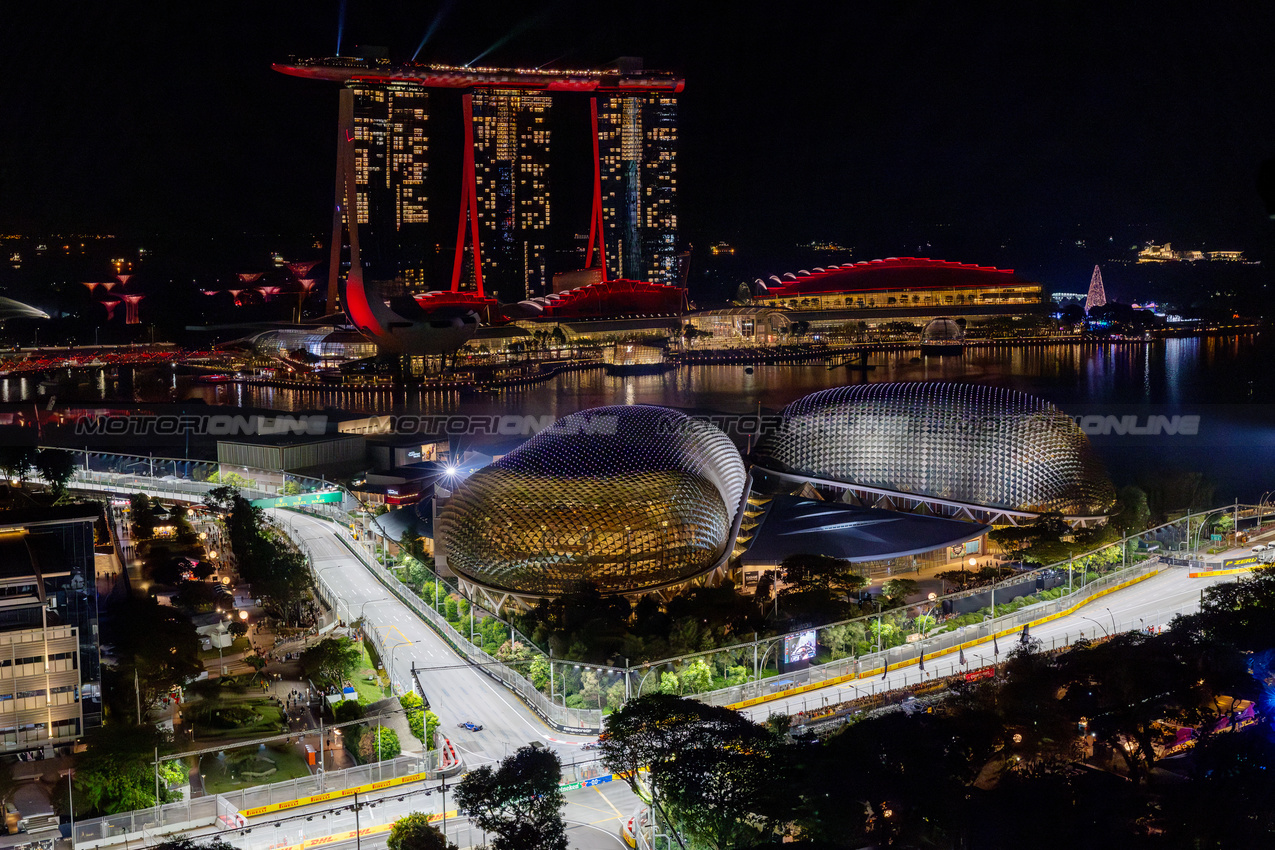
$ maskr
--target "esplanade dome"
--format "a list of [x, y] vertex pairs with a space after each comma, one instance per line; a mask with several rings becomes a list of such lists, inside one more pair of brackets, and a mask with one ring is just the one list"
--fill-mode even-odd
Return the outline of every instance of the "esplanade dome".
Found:
[[1115, 500], [1114, 488], [1084, 433], [1072, 419], [1047, 401], [1018, 391], [978, 385], [935, 382], [890, 382], [829, 389], [799, 399], [786, 407], [776, 428], [758, 445], [756, 466], [790, 478], [839, 483], [886, 495], [895, 494], [942, 500], [950, 504], [1032, 514], [1055, 510], [1071, 518], [1095, 518], [1109, 513]]
[[636, 405], [595, 408], [566, 416], [499, 460], [471, 475], [440, 507], [436, 536], [448, 568], [467, 579], [490, 589], [537, 597], [564, 594], [581, 582], [595, 583], [604, 593], [630, 593], [677, 583], [712, 569], [726, 553], [747, 478], [742, 460], [731, 440], [714, 426], [662, 407]]

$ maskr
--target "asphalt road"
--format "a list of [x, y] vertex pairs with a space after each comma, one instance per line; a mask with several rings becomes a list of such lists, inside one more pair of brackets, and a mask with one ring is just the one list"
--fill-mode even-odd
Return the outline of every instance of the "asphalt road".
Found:
[[[485, 843], [484, 834], [465, 818], [456, 817], [452, 782], [444, 796], [437, 781], [426, 784], [391, 790], [361, 800], [356, 822], [352, 797], [338, 804], [328, 803], [253, 818], [247, 828], [227, 831], [208, 828], [191, 832], [192, 836], [201, 837], [215, 834], [242, 850], [275, 850], [297, 846], [304, 842], [335, 837], [323, 846], [385, 848], [389, 825], [402, 816], [415, 812], [435, 814], [447, 810], [446, 832], [450, 840], [463, 848]], [[628, 819], [640, 802], [624, 783], [612, 782], [566, 793], [563, 814], [571, 847], [581, 850], [618, 850], [625, 846], [620, 836], [621, 819]], [[372, 831], [357, 840], [340, 838], [356, 828]]]
[[[1198, 610], [1202, 589], [1224, 581], [1235, 581], [1238, 577], [1190, 578], [1186, 567], [1165, 567], [1156, 575], [1122, 590], [1100, 597], [1067, 616], [1030, 629], [1030, 635], [1042, 641], [1046, 648], [1067, 645], [1082, 637], [1091, 639], [1115, 633], [1152, 627], [1166, 627], [1176, 613], [1190, 613]], [[852, 684], [836, 685], [798, 695], [764, 703], [745, 709], [743, 713], [757, 721], [775, 713], [790, 714], [920, 682], [922, 678], [941, 677], [991, 664], [997, 660], [992, 641], [988, 640], [965, 652], [967, 663], [962, 669], [956, 653], [926, 659], [924, 673], [915, 663], [890, 671], [888, 675], [863, 678]], [[1009, 636], [998, 640], [1001, 659], [1015, 644], [1016, 638]]]
[[[289, 534], [305, 543], [313, 557], [315, 573], [342, 601], [338, 606], [338, 615], [348, 621], [364, 618], [365, 627], [379, 630], [388, 655], [387, 667], [398, 689], [413, 688], [410, 668], [414, 661], [432, 710], [439, 715], [442, 728], [469, 768], [492, 763], [535, 740], [556, 750], [564, 763], [592, 761], [591, 754], [581, 752], [580, 745], [595, 738], [569, 735], [551, 729], [515, 695], [454, 654], [440, 636], [388, 591], [340, 540], [331, 522], [280, 510], [270, 512]], [[483, 726], [482, 732], [472, 732], [457, 727], [466, 720]]]

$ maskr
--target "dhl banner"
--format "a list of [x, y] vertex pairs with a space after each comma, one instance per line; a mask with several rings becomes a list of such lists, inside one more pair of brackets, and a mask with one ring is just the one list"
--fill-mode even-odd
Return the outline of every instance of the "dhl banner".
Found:
[[282, 811], [351, 796], [357, 793], [365, 793], [425, 780], [426, 773], [416, 773], [393, 779], [388, 779], [349, 788], [322, 793], [288, 801], [243, 810], [239, 813], [245, 817], [252, 817], [273, 812]]
[[[353, 830], [307, 839], [298, 844], [283, 846], [274, 850], [306, 850], [313, 847], [338, 844], [352, 839], [365, 837], [390, 831], [393, 826], [393, 822], [384, 824]], [[428, 816], [430, 822], [441, 820], [445, 816], [441, 813], [432, 813]], [[456, 811], [450, 811], [445, 814], [451, 817], [456, 817]]]

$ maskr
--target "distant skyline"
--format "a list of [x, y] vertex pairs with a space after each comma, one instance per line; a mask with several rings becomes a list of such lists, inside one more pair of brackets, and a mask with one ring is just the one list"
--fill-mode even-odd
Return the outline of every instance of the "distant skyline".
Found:
[[433, 27], [417, 58], [456, 64], [596, 66], [626, 54], [687, 77], [681, 108], [681, 230], [703, 263], [710, 241], [727, 240], [762, 252], [820, 238], [853, 246], [856, 259], [907, 251], [972, 262], [1050, 265], [1082, 243], [1096, 262], [1147, 238], [1271, 256], [1272, 229], [1255, 186], [1259, 164], [1275, 153], [1275, 115], [1269, 107], [1275, 76], [1267, 44], [1275, 13], [1269, 5], [1047, 4], [1026, 10], [982, 4], [860, 4], [829, 13], [826, 4], [700, 6], [660, 2], [612, 7], [564, 1], [530, 13], [524, 3], [350, 3], [230, 3], [195, 9], [87, 5], [72, 15], [40, 3], [9, 11], [0, 103], [11, 131], [0, 151], [0, 232], [88, 230], [173, 236], [280, 233], [292, 237], [323, 233], [330, 206], [336, 88], [283, 77], [269, 67], [290, 55], [328, 55], [363, 44], [385, 45], [396, 59], [409, 59]]

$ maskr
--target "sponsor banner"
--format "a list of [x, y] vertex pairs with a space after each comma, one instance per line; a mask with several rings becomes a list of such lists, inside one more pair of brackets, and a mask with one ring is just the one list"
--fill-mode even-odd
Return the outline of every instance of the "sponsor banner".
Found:
[[1244, 574], [1252, 571], [1257, 565], [1230, 569], [1223, 569], [1192, 572], [1188, 573], [1189, 578], [1205, 578]]
[[971, 682], [994, 677], [995, 675], [995, 666], [988, 666], [975, 670], [969, 671], [963, 675], [964, 681]]
[[288, 801], [242, 810], [239, 814], [245, 817], [253, 817], [273, 812], [288, 810], [326, 801], [352, 796], [356, 793], [365, 793], [419, 781], [426, 780], [426, 773], [417, 773], [398, 778], [383, 780], [354, 787], [322, 793]]
[[[297, 844], [281, 846], [275, 850], [306, 850], [313, 847], [338, 844], [350, 840], [388, 832], [392, 829], [394, 822], [372, 826], [356, 830], [351, 830], [339, 833], [307, 839]], [[429, 813], [428, 818], [429, 822], [439, 821], [444, 817], [443, 813]], [[455, 817], [458, 813], [453, 810], [445, 814], [450, 817]]]
[[342, 499], [342, 493], [335, 490], [284, 496], [275, 498], [251, 500], [251, 506], [263, 508], [289, 507], [328, 503], [340, 503]]
[[[823, 680], [730, 704], [724, 707], [738, 710], [767, 702], [833, 686], [846, 682], [881, 675], [881, 667], [857, 674], [851, 673]], [[1100, 591], [1068, 608], [1030, 622], [1026, 625], [1036, 626], [1068, 615], [1102, 597], [1153, 577], [1159, 573], [1157, 569]], [[991, 641], [993, 637], [1004, 637], [1019, 633], [1020, 627], [1015, 626], [960, 645], [925, 654], [928, 660]], [[888, 665], [888, 669], [897, 669], [915, 662], [909, 661]]]
[[613, 774], [591, 778], [583, 781], [562, 784], [558, 787], [561, 792], [566, 792], [599, 785], [611, 782], [618, 778], [623, 778]]

